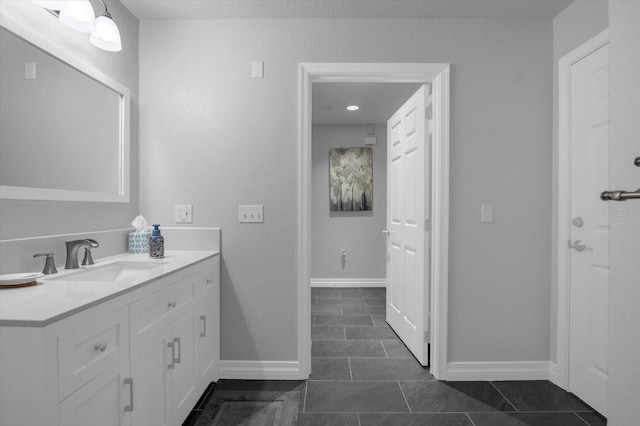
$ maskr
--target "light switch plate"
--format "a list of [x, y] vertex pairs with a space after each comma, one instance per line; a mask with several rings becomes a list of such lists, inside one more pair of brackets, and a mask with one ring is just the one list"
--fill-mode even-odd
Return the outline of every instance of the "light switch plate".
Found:
[[36, 63], [34, 62], [26, 62], [25, 65], [25, 72], [24, 79], [27, 80], [35, 80], [36, 76]]
[[252, 64], [252, 78], [257, 79], [262, 79], [264, 76], [264, 62], [262, 61], [253, 61]]
[[493, 222], [493, 206], [490, 204], [485, 204], [481, 206], [481, 222], [484, 223], [489, 223]]
[[175, 205], [175, 223], [192, 223], [193, 221], [192, 215], [193, 215], [192, 205]]
[[239, 223], [264, 223], [264, 205], [239, 205]]

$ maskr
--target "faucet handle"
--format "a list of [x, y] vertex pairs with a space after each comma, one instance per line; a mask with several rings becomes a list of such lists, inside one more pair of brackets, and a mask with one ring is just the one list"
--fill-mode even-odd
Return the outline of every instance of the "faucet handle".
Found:
[[58, 272], [55, 266], [54, 259], [54, 254], [52, 253], [41, 253], [33, 255], [33, 258], [41, 257], [42, 256], [46, 256], [45, 265], [43, 271], [44, 275], [54, 274]]
[[[83, 260], [81, 264], [84, 266], [89, 265], [93, 265], [94, 263], [94, 261], [92, 257], [91, 248], [87, 247], [85, 247], [85, 251]], [[97, 247], [97, 242], [96, 245]]]

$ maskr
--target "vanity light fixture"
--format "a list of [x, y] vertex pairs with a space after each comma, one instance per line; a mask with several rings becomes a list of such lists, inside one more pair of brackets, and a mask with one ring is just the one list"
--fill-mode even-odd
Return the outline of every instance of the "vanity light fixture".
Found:
[[62, 6], [59, 12], [59, 21], [79, 32], [87, 33], [91, 33], [95, 31], [95, 14], [93, 8], [88, 0], [80, 0], [78, 1], [65, 1]]
[[357, 105], [350, 105], [345, 108], [349, 111], [357, 111], [361, 108]]
[[120, 33], [117, 26], [113, 20], [104, 1], [100, 0], [106, 10], [96, 20], [94, 10], [89, 0], [75, 0], [65, 1], [43, 0], [32, 0], [32, 2], [44, 8], [66, 25], [80, 32], [86, 33], [90, 33], [90, 42], [95, 46], [104, 50], [115, 52], [122, 50]]
[[104, 1], [100, 0], [103, 5], [104, 5], [105, 9], [104, 13], [95, 20], [95, 31], [90, 36], [90, 42], [95, 46], [104, 50], [115, 52], [122, 50], [120, 33], [117, 26], [113, 20], [111, 15], [108, 11], [107, 7]]

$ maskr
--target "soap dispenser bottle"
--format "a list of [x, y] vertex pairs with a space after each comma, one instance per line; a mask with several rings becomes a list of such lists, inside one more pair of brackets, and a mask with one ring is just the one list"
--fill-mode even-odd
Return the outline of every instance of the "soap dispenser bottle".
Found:
[[150, 257], [155, 258], [164, 258], [164, 238], [161, 234], [159, 227], [159, 224], [154, 224], [150, 240]]

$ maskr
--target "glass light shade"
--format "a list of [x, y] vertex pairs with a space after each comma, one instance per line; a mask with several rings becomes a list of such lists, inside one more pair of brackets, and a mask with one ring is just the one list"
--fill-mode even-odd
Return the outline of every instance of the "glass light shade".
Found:
[[117, 26], [113, 20], [106, 13], [98, 17], [95, 21], [96, 30], [90, 35], [90, 42], [95, 46], [101, 49], [114, 52], [120, 51], [122, 50], [120, 33]]
[[32, 2], [46, 9], [58, 11], [62, 9], [64, 2], [65, 1], [49, 0], [32, 0]]
[[91, 33], [95, 31], [95, 14], [93, 8], [88, 0], [77, 0], [73, 1], [66, 1], [60, 11], [59, 20], [70, 27], [78, 31], [86, 33]]

